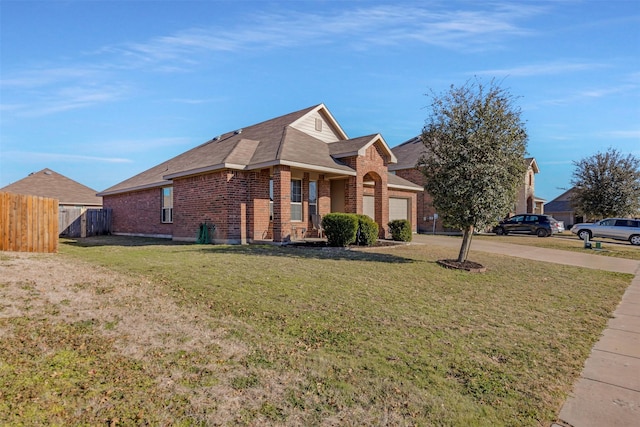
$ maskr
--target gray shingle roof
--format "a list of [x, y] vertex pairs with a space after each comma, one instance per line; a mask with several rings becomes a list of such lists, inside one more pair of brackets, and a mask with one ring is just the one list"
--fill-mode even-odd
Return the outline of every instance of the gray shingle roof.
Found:
[[[418, 161], [425, 152], [425, 148], [422, 142], [421, 136], [416, 136], [393, 148], [392, 151], [397, 159], [397, 163], [389, 166], [389, 170], [393, 171], [397, 170], [410, 169], [414, 169]], [[531, 157], [524, 159], [525, 164], [532, 167], [535, 173], [539, 173], [539, 169], [536, 162], [535, 158]]]
[[393, 187], [406, 189], [413, 191], [423, 191], [424, 189], [422, 186], [414, 183], [389, 172], [388, 177], [388, 185]]
[[389, 170], [394, 171], [394, 170], [413, 169], [415, 168], [417, 162], [424, 153], [425, 149], [424, 145], [420, 136], [417, 136], [393, 148], [392, 151], [397, 159], [397, 163], [389, 166]]
[[[272, 166], [278, 164], [287, 164], [312, 170], [352, 175], [356, 172], [338, 159], [346, 153], [356, 151], [369, 144], [378, 136], [386, 148], [386, 144], [380, 135], [375, 135], [326, 143], [290, 125], [318, 108], [327, 109], [320, 104], [237, 130], [226, 133], [128, 179], [105, 190], [99, 194], [103, 195], [154, 187], [170, 184], [172, 178], [228, 168], [249, 170]], [[393, 153], [389, 151], [390, 160], [395, 161]]]
[[102, 206], [102, 197], [97, 196], [95, 190], [77, 182], [48, 168], [41, 170], [42, 171], [32, 173], [20, 180], [1, 188], [0, 192], [6, 192], [18, 194], [33, 195], [43, 197], [58, 199], [60, 205], [91, 206]]
[[544, 211], [549, 213], [558, 212], [570, 212], [575, 210], [570, 201], [553, 201], [549, 202], [544, 205]]
[[544, 212], [569, 212], [576, 211], [572, 204], [571, 199], [575, 188], [570, 188], [556, 198], [549, 202], [544, 205]]

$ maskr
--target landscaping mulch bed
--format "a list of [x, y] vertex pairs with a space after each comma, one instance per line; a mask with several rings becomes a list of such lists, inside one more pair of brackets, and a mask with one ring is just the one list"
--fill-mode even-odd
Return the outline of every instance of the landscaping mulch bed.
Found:
[[438, 264], [446, 268], [455, 269], [465, 270], [471, 272], [477, 273], [481, 273], [486, 271], [486, 267], [481, 264], [471, 261], [466, 260], [462, 262], [452, 259], [443, 259], [437, 261], [437, 265]]

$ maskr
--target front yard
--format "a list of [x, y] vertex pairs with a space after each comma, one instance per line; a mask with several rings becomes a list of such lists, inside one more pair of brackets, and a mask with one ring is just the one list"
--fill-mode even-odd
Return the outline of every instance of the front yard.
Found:
[[480, 275], [437, 267], [436, 259], [456, 257], [457, 251], [418, 245], [355, 250], [254, 246], [224, 246], [174, 244], [161, 240], [104, 237], [62, 242], [59, 255], [0, 254], [0, 374], [0, 418], [9, 424], [162, 425], [466, 425], [550, 425], [632, 276], [477, 253], [473, 258], [489, 269]]

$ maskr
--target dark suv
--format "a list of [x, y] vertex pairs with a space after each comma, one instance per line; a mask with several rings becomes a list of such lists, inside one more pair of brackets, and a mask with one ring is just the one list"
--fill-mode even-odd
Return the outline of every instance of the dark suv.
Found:
[[501, 221], [493, 230], [497, 235], [506, 235], [510, 233], [520, 233], [537, 235], [539, 237], [547, 237], [559, 232], [558, 223], [554, 218], [548, 215], [536, 214], [519, 214], [521, 215], [516, 215], [506, 220]]

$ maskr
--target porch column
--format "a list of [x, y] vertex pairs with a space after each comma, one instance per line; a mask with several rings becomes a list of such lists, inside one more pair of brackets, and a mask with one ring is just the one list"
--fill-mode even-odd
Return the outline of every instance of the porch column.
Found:
[[348, 182], [346, 191], [347, 193], [345, 199], [345, 212], [350, 213], [363, 214], [363, 177], [359, 172], [357, 176], [350, 176], [347, 181]]
[[331, 182], [326, 179], [325, 175], [320, 175], [317, 182], [318, 198], [317, 204], [318, 210], [318, 214], [323, 216], [331, 212]]
[[274, 167], [273, 176], [273, 240], [276, 242], [281, 242], [289, 240], [291, 236], [291, 172], [289, 166], [279, 165]]
[[389, 218], [389, 204], [388, 185], [387, 174], [378, 175], [379, 179], [376, 180], [375, 187], [375, 204], [376, 218], [379, 222], [379, 237], [383, 239], [388, 237], [387, 233]]

